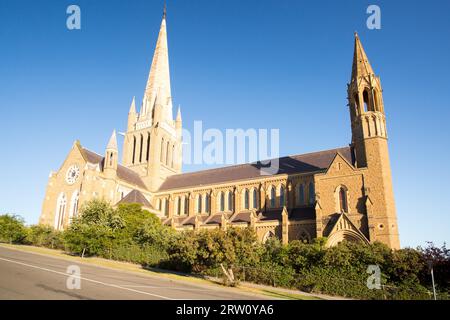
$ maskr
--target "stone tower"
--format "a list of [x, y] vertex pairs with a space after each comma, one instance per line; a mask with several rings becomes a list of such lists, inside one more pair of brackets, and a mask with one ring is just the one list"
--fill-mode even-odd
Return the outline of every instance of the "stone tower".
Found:
[[400, 248], [390, 165], [388, 147], [388, 138], [386, 128], [386, 120], [380, 78], [375, 75], [357, 34], [355, 34], [354, 54], [351, 79], [348, 89], [348, 97], [350, 113], [352, 134], [352, 144], [357, 168], [367, 168], [365, 176], [364, 190], [369, 230], [370, 241], [380, 241], [392, 248]]
[[180, 110], [178, 110], [177, 120], [173, 119], [167, 37], [166, 24], [166, 13], [164, 9], [163, 17], [148, 79], [141, 107], [139, 113], [136, 112], [135, 99], [133, 98], [128, 116], [127, 130], [124, 141], [123, 156], [123, 164], [139, 174], [150, 191], [156, 191], [167, 177], [174, 174], [181, 173], [182, 157], [181, 133], [182, 123]]

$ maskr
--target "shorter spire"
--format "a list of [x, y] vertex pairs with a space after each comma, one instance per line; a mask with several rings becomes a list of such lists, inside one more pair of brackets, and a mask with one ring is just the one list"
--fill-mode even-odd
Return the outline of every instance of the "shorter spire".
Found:
[[130, 114], [132, 113], [136, 113], [135, 100], [135, 98], [134, 95], [132, 101], [129, 112]]
[[178, 108], [176, 119], [177, 123], [179, 121], [182, 121], [181, 112], [181, 108], [179, 105]]
[[116, 150], [118, 149], [117, 144], [116, 132], [114, 129], [110, 138], [106, 149]]

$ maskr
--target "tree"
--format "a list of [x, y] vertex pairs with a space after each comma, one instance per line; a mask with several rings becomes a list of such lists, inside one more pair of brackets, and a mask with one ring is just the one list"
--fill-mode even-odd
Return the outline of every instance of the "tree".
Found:
[[24, 219], [17, 215], [5, 214], [0, 216], [0, 242], [13, 243], [23, 243], [26, 238], [27, 234], [27, 230], [24, 224]]

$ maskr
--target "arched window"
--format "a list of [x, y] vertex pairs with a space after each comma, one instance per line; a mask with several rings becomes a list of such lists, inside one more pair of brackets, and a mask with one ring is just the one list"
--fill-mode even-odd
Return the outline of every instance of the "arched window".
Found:
[[58, 198], [55, 213], [55, 228], [56, 230], [60, 230], [63, 228], [65, 215], [67, 201], [66, 197], [64, 193], [61, 193]]
[[253, 199], [252, 203], [253, 201], [252, 205], [253, 203], [253, 209], [257, 209], [258, 207], [258, 196], [256, 188], [254, 188], [253, 190], [252, 201]]
[[208, 193], [206, 194], [205, 195], [205, 212], [208, 213], [210, 212], [210, 197]]
[[299, 184], [298, 189], [298, 204], [300, 205], [304, 205], [305, 203], [304, 191], [304, 187], [303, 184]]
[[160, 158], [160, 162], [164, 162], [164, 139], [162, 139], [161, 143]]
[[249, 197], [250, 197], [248, 190], [249, 189], [244, 189], [243, 194], [242, 192], [244, 205], [243, 208], [244, 210], [248, 210], [250, 205], [250, 201]]
[[280, 190], [279, 205], [281, 207], [285, 206], [285, 190], [284, 186], [280, 186]]
[[178, 197], [177, 200], [177, 215], [181, 215], [181, 208], [182, 204], [181, 197]]
[[184, 208], [184, 214], [186, 214], [187, 215], [189, 211], [189, 195], [187, 196], [185, 196], [184, 201], [185, 199]]
[[114, 155], [112, 151], [109, 156], [109, 166], [112, 167], [113, 165], [113, 157]]
[[309, 204], [314, 204], [315, 200], [315, 190], [314, 183], [312, 182], [310, 182], [309, 187]]
[[198, 195], [197, 198], [197, 213], [201, 213], [202, 211], [202, 195]]
[[135, 162], [136, 146], [136, 138], [137, 137], [133, 136], [133, 149], [132, 160], [132, 164], [136, 163]]
[[233, 193], [230, 191], [228, 191], [228, 211], [233, 211]]
[[148, 133], [147, 138], [147, 142], [146, 155], [146, 159], [147, 163], [149, 161], [150, 145], [150, 133]]
[[224, 212], [225, 210], [225, 199], [223, 191], [222, 193], [221, 191], [219, 197], [220, 205], [219, 203], [220, 212]]
[[172, 146], [171, 159], [171, 165], [172, 169], [174, 167], [174, 163], [175, 149], [175, 145]]
[[79, 192], [77, 189], [72, 195], [71, 201], [71, 205], [69, 215], [70, 218], [76, 217], [78, 213], [79, 197]]
[[271, 208], [275, 208], [276, 204], [276, 191], [274, 186], [271, 186], [270, 193], [270, 206]]
[[143, 149], [143, 145], [144, 139], [143, 141], [143, 136], [141, 133], [140, 138], [140, 151], [139, 160], [140, 164], [142, 161]]
[[161, 211], [161, 199], [157, 199], [157, 210]]
[[369, 94], [367, 89], [365, 89], [363, 93], [364, 107], [364, 112], [373, 111], [371, 107], [371, 104], [369, 98]]
[[339, 194], [340, 212], [345, 213], [343, 212], [347, 213], [348, 211], [347, 190], [343, 187], [340, 187]]
[[169, 200], [167, 199], [165, 199], [165, 215], [168, 216], [169, 212]]
[[166, 162], [165, 162], [167, 166], [168, 166], [170, 162], [169, 158], [170, 160], [170, 143], [168, 140], [166, 148]]

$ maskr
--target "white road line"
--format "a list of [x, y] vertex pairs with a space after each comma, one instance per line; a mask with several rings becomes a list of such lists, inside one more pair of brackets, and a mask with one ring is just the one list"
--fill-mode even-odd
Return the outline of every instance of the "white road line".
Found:
[[207, 291], [209, 292], [213, 290], [207, 289], [200, 289], [192, 288], [176, 287], [172, 287], [156, 286], [138, 285], [122, 285], [123, 287], [136, 288], [146, 288], [165, 289], [181, 290], [186, 291]]
[[[146, 295], [152, 296], [168, 300], [179, 300], [159, 295], [146, 292], [133, 289], [117, 285], [107, 283], [82, 277], [78, 277], [81, 279], [90, 282], [103, 285], [106, 286], [116, 288], [133, 292]], [[0, 260], [25, 266], [57, 274], [67, 276], [65, 277], [69, 276], [69, 274], [45, 268], [16, 261], [8, 259], [2, 258], [0, 258]]]

